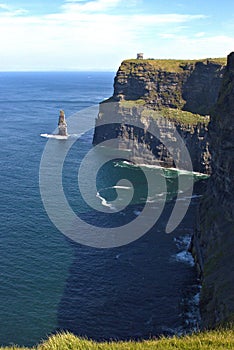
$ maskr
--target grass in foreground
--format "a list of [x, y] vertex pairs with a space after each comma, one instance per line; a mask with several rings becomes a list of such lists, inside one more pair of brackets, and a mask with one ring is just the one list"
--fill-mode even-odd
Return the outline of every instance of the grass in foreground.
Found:
[[[223, 350], [234, 349], [234, 329], [230, 329], [226, 330], [218, 330], [195, 334], [188, 336], [168, 338], [162, 338], [158, 340], [152, 340], [137, 342], [119, 342], [99, 343], [92, 341], [79, 338], [69, 333], [58, 334], [50, 337], [47, 341], [31, 349], [32, 350], [173, 350], [177, 349], [182, 350], [196, 350], [200, 349], [209, 350]], [[0, 348], [6, 350], [25, 350], [30, 348], [9, 347], [7, 348]]]

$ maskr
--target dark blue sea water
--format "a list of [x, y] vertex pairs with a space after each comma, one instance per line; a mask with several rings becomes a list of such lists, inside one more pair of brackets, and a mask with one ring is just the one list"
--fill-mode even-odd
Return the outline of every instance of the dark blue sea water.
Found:
[[[99, 340], [114, 339], [146, 338], [166, 334], [180, 333], [194, 328], [198, 322], [197, 305], [199, 289], [196, 273], [191, 257], [186, 251], [194, 226], [197, 198], [194, 196], [188, 213], [178, 228], [172, 234], [165, 234], [165, 227], [175, 202], [169, 200], [157, 224], [145, 235], [135, 242], [118, 248], [104, 249], [91, 248], [71, 241], [58, 230], [49, 219], [42, 203], [39, 188], [39, 169], [41, 157], [47, 140], [39, 136], [43, 133], [51, 133], [56, 127], [59, 109], [64, 108], [67, 117], [80, 110], [98, 103], [112, 94], [113, 73], [0, 73], [0, 108], [1, 114], [0, 155], [0, 194], [0, 344], [5, 345], [12, 343], [23, 345], [33, 345], [44, 339], [50, 334], [59, 330], [68, 330], [80, 335]], [[75, 212], [90, 223], [105, 227], [119, 226], [137, 216], [142, 208], [142, 203], [137, 198], [123, 214], [110, 215], [98, 214], [95, 210], [87, 209], [77, 189], [77, 174], [74, 168], [92, 146], [92, 131], [81, 138], [82, 152], [70, 152], [64, 166], [65, 170], [64, 183], [66, 187], [66, 195]], [[100, 197], [107, 200], [114, 196], [113, 187], [120, 177], [130, 177], [140, 192], [139, 199], [144, 195], [144, 182], [140, 177], [140, 170], [117, 160], [103, 168], [99, 175]], [[177, 181], [169, 178], [168, 185], [168, 199], [172, 198], [176, 191]], [[55, 140], [54, 147], [63, 147], [62, 141]], [[154, 198], [154, 205], [161, 199]]]

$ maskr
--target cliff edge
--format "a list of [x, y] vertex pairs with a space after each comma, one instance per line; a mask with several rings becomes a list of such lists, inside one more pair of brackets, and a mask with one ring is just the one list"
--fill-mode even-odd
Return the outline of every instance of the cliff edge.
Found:
[[[115, 78], [113, 96], [108, 100], [101, 103], [95, 129], [93, 141], [95, 145], [109, 139], [121, 139], [123, 148], [132, 148], [136, 163], [144, 153], [144, 161], [152, 165], [156, 161], [161, 165], [167, 167], [173, 166], [173, 159], [170, 153], [160, 141], [153, 138], [148, 131], [153, 123], [163, 130], [167, 130], [167, 134], [161, 136], [168, 137], [173, 144], [174, 136], [168, 131], [172, 122], [181, 137], [189, 152], [193, 163], [193, 171], [211, 174], [206, 192], [200, 206], [197, 228], [192, 240], [191, 249], [196, 261], [202, 280], [202, 287], [200, 304], [203, 326], [210, 327], [234, 321], [234, 221], [233, 217], [234, 211], [233, 201], [234, 187], [234, 166], [233, 162], [234, 148], [233, 132], [234, 128], [234, 53], [230, 53], [226, 67], [226, 59], [209, 59], [198, 61], [164, 60], [127, 60], [122, 63]], [[132, 126], [131, 121], [139, 120], [139, 129]], [[181, 157], [179, 150], [176, 156]], [[209, 114], [212, 118], [209, 124]]]
[[211, 121], [209, 127], [209, 134], [212, 170], [212, 174], [208, 182], [208, 187], [199, 209], [199, 215], [198, 226], [193, 238], [192, 249], [194, 255], [201, 273], [202, 278], [201, 309], [203, 324], [206, 327], [212, 327], [221, 323], [234, 322], [234, 246], [234, 207], [233, 203], [234, 187], [234, 164], [233, 160], [234, 152], [234, 140], [233, 136], [234, 126], [234, 51], [228, 57], [228, 61], [217, 103], [211, 115]]
[[218, 59], [190, 60], [175, 60], [171, 59], [165, 60], [160, 59], [154, 60], [127, 60], [123, 61], [119, 69], [115, 78], [113, 99], [116, 101], [121, 100], [136, 100], [141, 99], [145, 101], [150, 107], [160, 109], [164, 107], [175, 108], [198, 114], [205, 115], [209, 114], [211, 109], [217, 100], [225, 65], [226, 65], [226, 59], [220, 58]]
[[[172, 130], [173, 125], [183, 140], [190, 154], [193, 170], [201, 173], [210, 174], [210, 155], [208, 147], [207, 134], [210, 112], [217, 100], [226, 63], [226, 59], [218, 59], [192, 60], [150, 60], [140, 59], [123, 61], [116, 75], [114, 83], [114, 92], [111, 98], [101, 103], [94, 134], [93, 143], [96, 145], [108, 139], [121, 139], [121, 147], [127, 149], [131, 148], [134, 155], [132, 161], [169, 167], [174, 167], [175, 163], [172, 156], [161, 140], [165, 139], [166, 135], [173, 134], [169, 141], [173, 142], [174, 136]], [[156, 124], [160, 130], [166, 130], [164, 135], [160, 134], [160, 140], [150, 135], [149, 128]], [[131, 125], [133, 120], [140, 121], [138, 130]], [[178, 148], [177, 160], [181, 161], [181, 152]], [[187, 170], [186, 165], [181, 162], [181, 168]], [[142, 158], [142, 154], [148, 155]]]

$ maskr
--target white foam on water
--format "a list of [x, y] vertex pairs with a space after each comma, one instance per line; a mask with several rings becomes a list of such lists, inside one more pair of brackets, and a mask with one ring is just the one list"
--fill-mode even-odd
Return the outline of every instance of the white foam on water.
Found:
[[99, 192], [97, 192], [96, 197], [100, 199], [101, 200], [101, 204], [106, 207], [108, 207], [112, 210], [115, 210], [116, 209], [112, 204], [107, 202], [107, 200], [103, 197], [101, 196]]
[[198, 292], [193, 298], [193, 300], [194, 304], [198, 306], [200, 301], [200, 294], [202, 293]]
[[126, 161], [117, 162], [115, 166], [118, 167], [130, 166], [133, 167], [140, 167], [152, 169], [160, 169], [165, 171], [166, 172], [168, 170], [173, 171], [176, 173], [174, 177], [172, 174], [168, 175], [167, 174], [163, 175], [165, 178], [169, 178], [176, 177], [179, 175], [195, 175], [198, 177], [209, 177], [208, 175], [203, 173], [192, 171], [185, 170], [172, 167], [168, 168], [159, 165], [141, 164], [135, 164], [129, 161], [125, 160]]
[[141, 213], [141, 211], [137, 210], [135, 210], [133, 211], [134, 215], [139, 216]]
[[80, 137], [86, 133], [74, 134], [69, 134], [66, 136], [64, 136], [56, 134], [50, 134], [44, 133], [39, 135], [42, 136], [40, 137], [51, 139], [63, 140], [72, 139], [76, 138], [76, 139]]
[[111, 189], [119, 189], [126, 190], [130, 190], [133, 188], [129, 186], [125, 186], [115, 185], [116, 186], [107, 187], [100, 189], [99, 192], [100, 192]]
[[112, 186], [114, 187], [109, 187], [109, 189], [113, 189], [111, 188], [115, 189], [119, 189], [128, 190], [132, 189], [132, 187], [124, 186]]
[[134, 166], [134, 164], [130, 162], [126, 161], [123, 161], [119, 162], [115, 162], [114, 168], [115, 167], [124, 168], [132, 166]]
[[181, 251], [171, 257], [175, 260], [182, 263], [188, 264], [192, 267], [195, 265], [194, 260], [192, 255], [188, 250], [191, 241], [191, 237], [190, 235], [186, 235], [178, 238], [174, 238], [174, 240], [178, 249]]
[[155, 203], [160, 202], [165, 200], [165, 196], [166, 196], [168, 192], [161, 192], [163, 193], [158, 193], [151, 197], [149, 196], [147, 199], [147, 203]]
[[189, 324], [190, 331], [196, 331], [200, 328], [199, 327], [201, 321], [201, 317], [199, 309], [200, 296], [201, 286], [198, 286], [199, 290], [199, 292], [196, 292], [196, 294], [192, 296], [187, 300], [187, 304], [188, 310], [185, 314], [185, 322], [188, 326]]
[[192, 171], [185, 170], [171, 167], [172, 168], [167, 168], [165, 169], [174, 171], [178, 172], [181, 175], [190, 175], [192, 174], [198, 176], [207, 176], [208, 178], [208, 175], [203, 173]]
[[71, 138], [78, 138], [84, 135], [86, 133], [82, 132], [84, 133], [76, 134], [70, 134], [68, 135], [70, 139]]
[[199, 198], [204, 196], [200, 195], [195, 194], [191, 196], [186, 196], [179, 198], [177, 198], [177, 201], [188, 201], [189, 200]]
[[191, 241], [191, 235], [183, 235], [185, 236], [181, 236], [178, 238], [174, 238], [174, 240], [176, 243], [178, 249], [185, 248], [183, 249], [188, 249]]
[[188, 264], [191, 266], [194, 266], [194, 260], [191, 254], [187, 251], [182, 251], [180, 252], [174, 256], [175, 260], [178, 262], [180, 262]]
[[52, 139], [63, 140], [67, 140], [70, 135], [65, 136], [53, 134], [40, 134], [40, 136], [45, 138]]

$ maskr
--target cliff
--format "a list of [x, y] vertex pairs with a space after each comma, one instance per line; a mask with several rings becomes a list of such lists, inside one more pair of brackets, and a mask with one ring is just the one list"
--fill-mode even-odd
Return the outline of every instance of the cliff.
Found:
[[143, 99], [151, 107], [159, 109], [163, 107], [178, 108], [198, 114], [207, 115], [217, 99], [226, 60], [224, 59], [206, 59], [204, 60], [189, 60], [185, 61], [181, 60], [127, 60], [122, 63], [115, 78], [113, 100], [118, 101], [119, 99], [132, 100]]
[[233, 203], [234, 185], [234, 165], [233, 161], [234, 149], [234, 140], [233, 136], [234, 126], [234, 52], [228, 56], [228, 62], [217, 103], [212, 113], [209, 128], [210, 147], [212, 162], [212, 175], [208, 183], [208, 188], [200, 207], [199, 214], [198, 226], [193, 239], [192, 250], [198, 264], [202, 278], [201, 309], [203, 325], [210, 327], [223, 323], [234, 321], [234, 241], [234, 207]]
[[[186, 159], [183, 158], [184, 145], [178, 146], [178, 134], [181, 137], [189, 152], [194, 171], [205, 173], [210, 173], [210, 158], [207, 140], [207, 123], [209, 119], [196, 116], [202, 120], [198, 123], [196, 118], [192, 123], [194, 115], [190, 113], [186, 113], [186, 117], [191, 119], [191, 124], [178, 121], [175, 116], [175, 111], [167, 108], [163, 111], [153, 111], [143, 107], [137, 107], [125, 106], [125, 103], [115, 103], [104, 103], [100, 105], [98, 119], [97, 117], [93, 143], [96, 145], [111, 139], [116, 141], [111, 143], [120, 150], [124, 150], [128, 151], [128, 160], [138, 164], [147, 164], [168, 167], [174, 167], [179, 164], [180, 169], [189, 170], [189, 165]], [[164, 141], [165, 139], [172, 149], [177, 151], [172, 154]], [[183, 113], [180, 111], [179, 119]]]
[[[172, 143], [174, 137], [172, 125], [182, 138], [190, 154], [194, 171], [210, 174], [210, 157], [207, 138], [207, 125], [209, 121], [209, 113], [217, 100], [225, 65], [226, 59], [207, 59], [198, 61], [194, 60], [127, 60], [122, 62], [114, 81], [114, 93], [112, 97], [100, 105], [100, 112], [96, 121], [93, 143], [98, 144], [110, 138], [121, 140], [121, 148], [132, 149], [132, 161], [169, 167], [175, 166], [175, 161], [181, 160], [181, 154], [178, 148], [177, 159], [173, 159], [172, 155], [162, 141], [166, 137], [161, 132], [159, 138], [153, 137], [149, 130], [156, 125], [168, 135]], [[135, 120], [139, 121], [138, 128], [131, 125]], [[187, 169], [186, 164], [181, 163], [182, 169]]]
[[[162, 142], [163, 138], [169, 139], [171, 145], [176, 145], [176, 139], [172, 129], [173, 125], [188, 149], [193, 163], [193, 170], [205, 173], [212, 173], [208, 183], [206, 192], [200, 206], [197, 228], [192, 240], [191, 249], [197, 264], [202, 280], [201, 300], [200, 304], [203, 326], [210, 327], [234, 321], [234, 236], [234, 212], [233, 199], [234, 187], [233, 166], [234, 143], [233, 139], [234, 119], [234, 52], [228, 56], [228, 63], [225, 67], [225, 59], [210, 59], [199, 61], [158, 60], [127, 60], [122, 63], [115, 78], [113, 96], [108, 100], [100, 104], [100, 109], [96, 124], [93, 142], [97, 144], [109, 139], [119, 139], [122, 149], [131, 149], [133, 161], [140, 163], [158, 164], [164, 166], [174, 166], [175, 159]], [[158, 139], [152, 136], [150, 132], [152, 125], [158, 127], [161, 133]], [[178, 148], [176, 157], [181, 160], [182, 154]], [[209, 124], [209, 113], [212, 119]], [[181, 165], [186, 169], [186, 163]], [[138, 121], [137, 127], [133, 125]]]

